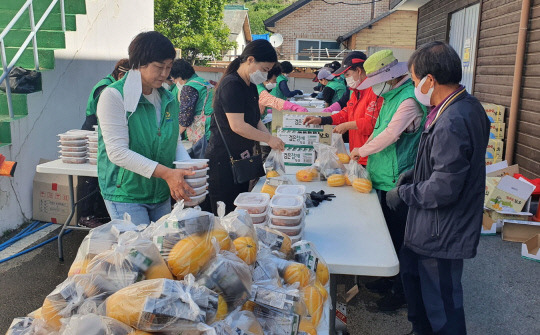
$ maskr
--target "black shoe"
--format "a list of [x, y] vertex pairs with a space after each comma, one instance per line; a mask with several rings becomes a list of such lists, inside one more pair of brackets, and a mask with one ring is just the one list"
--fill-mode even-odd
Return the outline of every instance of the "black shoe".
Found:
[[406, 302], [404, 294], [397, 294], [392, 291], [391, 292], [387, 294], [376, 302], [378, 307], [380, 311], [388, 312], [393, 311], [395, 311], [405, 306]]
[[369, 291], [382, 294], [389, 292], [393, 285], [393, 281], [391, 279], [384, 277], [383, 277], [374, 281], [366, 283], [364, 285]]

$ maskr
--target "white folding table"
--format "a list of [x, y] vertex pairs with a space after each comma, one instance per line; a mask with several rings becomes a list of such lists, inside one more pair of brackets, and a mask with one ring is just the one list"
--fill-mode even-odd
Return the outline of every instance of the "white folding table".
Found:
[[69, 229], [78, 230], [89, 231], [90, 228], [73, 225], [69, 225], [75, 211], [75, 208], [79, 202], [94, 194], [97, 190], [97, 189], [81, 199], [75, 201], [73, 182], [73, 176], [97, 177], [97, 166], [86, 163], [84, 164], [71, 164], [63, 163], [61, 159], [58, 159], [53, 161], [47, 162], [36, 166], [36, 171], [40, 173], [57, 174], [63, 174], [67, 176], [70, 196], [70, 213], [66, 221], [63, 225], [58, 236], [58, 250], [59, 260], [63, 262], [63, 249], [62, 238], [67, 226]]
[[[328, 265], [331, 276], [330, 281], [330, 294], [332, 302], [332, 306], [329, 316], [330, 334], [334, 334], [337, 275], [353, 275], [390, 277], [399, 273], [399, 263], [375, 190], [368, 194], [359, 193], [349, 186], [335, 187], [329, 187], [325, 181], [314, 181], [299, 184], [306, 186], [306, 193], [323, 190], [328, 194], [332, 193], [337, 196], [331, 201], [324, 201], [317, 207], [309, 208], [305, 221], [304, 238], [314, 243], [317, 249]], [[286, 166], [287, 177], [296, 182], [294, 173], [302, 168]], [[265, 179], [263, 177], [254, 188], [252, 192], [260, 192]]]

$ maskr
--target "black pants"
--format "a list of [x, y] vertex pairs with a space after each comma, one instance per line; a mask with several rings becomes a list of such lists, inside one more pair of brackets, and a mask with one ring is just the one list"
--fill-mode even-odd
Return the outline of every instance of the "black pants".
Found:
[[233, 178], [232, 169], [228, 158], [222, 159], [210, 158], [209, 163], [209, 169], [208, 173], [209, 177], [208, 181], [209, 185], [209, 195], [212, 212], [217, 216], [217, 202], [220, 201], [224, 202], [226, 206], [226, 213], [232, 212], [235, 208], [234, 201], [239, 194], [245, 192], [249, 192], [249, 181], [241, 184], [235, 184]]
[[[386, 203], [386, 191], [377, 190], [377, 192], [385, 220], [396, 252], [399, 260], [399, 252], [403, 244], [404, 234], [408, 211], [408, 207], [403, 204], [398, 207], [396, 211], [389, 208]], [[395, 294], [403, 294], [403, 288], [400, 275], [399, 274], [391, 278], [394, 280], [392, 288]]]
[[455, 335], [466, 335], [465, 317], [463, 306], [463, 293], [461, 283], [463, 268], [463, 259], [456, 260], [433, 258], [420, 255], [403, 246], [401, 250], [400, 269], [405, 295], [408, 305], [408, 319], [413, 325], [413, 330], [420, 334]]

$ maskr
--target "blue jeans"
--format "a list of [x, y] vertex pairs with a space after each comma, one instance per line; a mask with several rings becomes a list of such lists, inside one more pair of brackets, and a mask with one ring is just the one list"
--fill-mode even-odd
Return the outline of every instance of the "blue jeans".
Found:
[[153, 204], [127, 203], [108, 201], [110, 200], [105, 200], [105, 204], [112, 220], [117, 219], [123, 219], [124, 213], [128, 213], [131, 217], [131, 221], [136, 225], [143, 224], [150, 224], [150, 222], [155, 222], [165, 215], [171, 213], [171, 203], [169, 199], [161, 203]]

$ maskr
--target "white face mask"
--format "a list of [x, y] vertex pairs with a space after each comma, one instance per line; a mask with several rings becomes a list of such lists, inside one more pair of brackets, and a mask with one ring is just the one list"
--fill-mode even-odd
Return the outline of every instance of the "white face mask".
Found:
[[135, 111], [142, 94], [142, 86], [141, 71], [133, 69], [127, 73], [127, 77], [125, 81], [123, 90], [124, 94], [123, 98], [124, 102], [124, 106], [125, 112], [133, 112]]
[[426, 81], [427, 80], [427, 76], [420, 81], [420, 82], [417, 87], [416, 87], [414, 92], [417, 99], [420, 103], [428, 107], [432, 107], [431, 101], [431, 97], [433, 93], [434, 87], [431, 87], [426, 94], [422, 93], [421, 89], [423, 85]]
[[381, 82], [383, 83], [379, 83], [372, 86], [372, 89], [375, 94], [379, 96], [384, 95], [382, 94], [386, 93], [392, 89], [390, 84], [389, 84], [386, 82]]
[[361, 81], [359, 80], [354, 80], [353, 76], [350, 76], [345, 78], [347, 85], [350, 88], [355, 89], [360, 85]]
[[275, 88], [278, 85], [275, 83], [269, 83], [265, 84], [265, 86], [267, 90], [271, 90]]
[[250, 74], [250, 80], [252, 84], [258, 85], [262, 83], [268, 79], [268, 72], [262, 72], [259, 70], [256, 71]]

